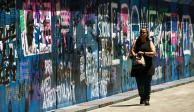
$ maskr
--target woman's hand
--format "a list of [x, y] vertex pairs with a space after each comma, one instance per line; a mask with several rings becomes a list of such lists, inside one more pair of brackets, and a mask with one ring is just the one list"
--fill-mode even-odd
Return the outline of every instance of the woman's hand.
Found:
[[144, 52], [140, 51], [139, 50], [138, 55], [142, 56], [143, 54], [144, 56]]

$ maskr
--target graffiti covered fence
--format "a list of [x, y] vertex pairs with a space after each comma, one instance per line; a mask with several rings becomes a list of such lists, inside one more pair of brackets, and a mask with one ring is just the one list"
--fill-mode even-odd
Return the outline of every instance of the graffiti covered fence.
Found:
[[194, 75], [194, 42], [193, 38], [194, 24], [194, 16], [191, 10], [194, 7], [187, 4], [181, 4], [174, 2], [168, 2], [156, 0], [88, 0], [31, 0], [0, 0], [0, 68], [0, 112], [36, 112], [49, 110], [59, 108], [106, 97], [115, 94], [131, 90], [136, 89], [135, 79], [130, 76], [131, 68], [131, 60], [126, 57], [131, 47], [132, 41], [137, 38], [140, 28], [145, 27], [149, 30], [149, 34], [156, 47], [157, 55], [154, 59], [155, 71], [153, 78], [153, 85], [189, 77]]

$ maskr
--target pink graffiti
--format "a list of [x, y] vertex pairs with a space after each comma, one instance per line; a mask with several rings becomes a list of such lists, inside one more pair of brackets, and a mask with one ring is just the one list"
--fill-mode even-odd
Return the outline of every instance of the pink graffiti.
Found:
[[122, 29], [123, 33], [127, 33], [128, 29], [127, 31], [128, 21], [128, 8], [126, 7], [124, 8], [122, 8], [121, 16], [122, 18], [123, 24], [122, 25]]
[[171, 43], [172, 45], [176, 45], [177, 43], [177, 36], [176, 32], [172, 32], [172, 37], [171, 35], [172, 39], [171, 37]]
[[67, 26], [71, 25], [70, 24], [70, 17], [71, 15], [69, 10], [62, 10], [60, 14], [61, 16], [61, 20], [62, 18], [61, 22], [62, 20], [61, 24]]

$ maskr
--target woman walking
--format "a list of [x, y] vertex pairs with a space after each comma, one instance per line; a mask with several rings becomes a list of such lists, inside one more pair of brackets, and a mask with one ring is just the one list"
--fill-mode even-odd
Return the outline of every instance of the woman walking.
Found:
[[140, 35], [137, 40], [134, 40], [132, 46], [131, 53], [133, 57], [143, 57], [145, 62], [145, 65], [140, 67], [139, 70], [133, 71], [133, 65], [132, 68], [131, 76], [134, 77], [135, 77], [137, 85], [140, 98], [140, 104], [150, 105], [149, 100], [150, 100], [151, 84], [152, 76], [154, 75], [155, 69], [152, 62], [152, 58], [154, 57], [156, 53], [154, 44], [153, 43], [149, 38], [148, 31], [146, 28], [141, 28], [140, 33]]

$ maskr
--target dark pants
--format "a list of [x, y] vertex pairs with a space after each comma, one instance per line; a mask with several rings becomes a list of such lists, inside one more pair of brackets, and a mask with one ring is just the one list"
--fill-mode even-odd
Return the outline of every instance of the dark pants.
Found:
[[145, 102], [145, 100], [149, 101], [150, 99], [151, 85], [152, 76], [150, 75], [145, 75], [143, 76], [137, 76], [136, 79], [138, 89], [139, 95], [142, 101], [143, 99]]

